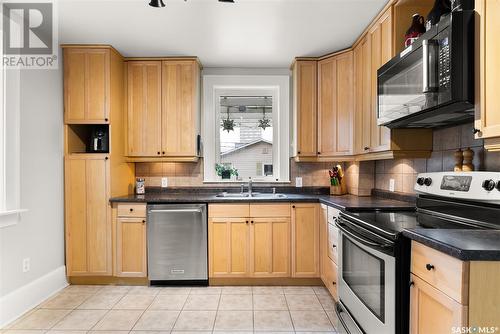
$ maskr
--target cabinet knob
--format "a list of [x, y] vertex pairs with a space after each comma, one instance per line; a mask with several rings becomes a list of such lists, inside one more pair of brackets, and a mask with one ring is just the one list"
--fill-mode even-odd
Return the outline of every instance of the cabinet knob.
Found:
[[300, 155], [301, 153], [301, 151], [296, 152]]
[[250, 223], [248, 222], [250, 221], [246, 221], [246, 224]]
[[320, 155], [322, 153], [318, 151], [317, 154]]
[[364, 150], [369, 150], [369, 147], [364, 147]]
[[295, 209], [295, 205], [291, 205], [293, 206], [291, 207]]
[[412, 287], [415, 283], [412, 281], [410, 281], [409, 286], [410, 287]]
[[160, 155], [162, 153], [158, 151], [157, 154], [158, 155]]
[[479, 133], [482, 131], [476, 128], [475, 129], [474, 127], [473, 132], [474, 135]]
[[107, 156], [106, 155], [105, 160], [108, 160], [110, 158]]
[[337, 247], [334, 243], [332, 246], [333, 250], [334, 249]]
[[252, 219], [251, 224], [254, 224], [254, 221]]
[[334, 281], [332, 281], [332, 285], [336, 285], [337, 283]]
[[108, 122], [108, 118], [105, 118], [105, 122]]
[[143, 225], [146, 221], [144, 220], [142, 220]]
[[162, 151], [162, 154], [165, 155], [165, 151]]
[[426, 264], [426, 269], [429, 271], [433, 270], [435, 268], [434, 265], [430, 264]]
[[130, 208], [130, 212], [133, 212], [135, 210], [132, 208]]

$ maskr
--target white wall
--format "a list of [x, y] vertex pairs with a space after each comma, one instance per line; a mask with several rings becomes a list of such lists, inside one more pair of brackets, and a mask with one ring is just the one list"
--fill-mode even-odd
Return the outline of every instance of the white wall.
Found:
[[[20, 78], [20, 142], [20, 207], [29, 211], [21, 214], [16, 225], [0, 228], [0, 327], [53, 293], [65, 285], [64, 266], [63, 183], [63, 105], [62, 70], [22, 70]], [[22, 262], [24, 258], [30, 258], [31, 268], [29, 272], [23, 273]], [[0, 219], [16, 219], [15, 215]]]

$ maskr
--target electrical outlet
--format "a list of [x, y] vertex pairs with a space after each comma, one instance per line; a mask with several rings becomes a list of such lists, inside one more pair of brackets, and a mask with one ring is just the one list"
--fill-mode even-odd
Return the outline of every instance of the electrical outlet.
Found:
[[166, 177], [162, 177], [161, 182], [161, 187], [163, 188], [167, 188], [168, 186], [168, 178]]
[[22, 262], [22, 268], [24, 273], [28, 272], [29, 270], [30, 272], [30, 258], [24, 258]]
[[395, 181], [394, 179], [390, 179], [389, 182], [389, 191], [394, 192], [395, 190]]
[[298, 187], [302, 187], [302, 177], [296, 177], [295, 180], [295, 186]]

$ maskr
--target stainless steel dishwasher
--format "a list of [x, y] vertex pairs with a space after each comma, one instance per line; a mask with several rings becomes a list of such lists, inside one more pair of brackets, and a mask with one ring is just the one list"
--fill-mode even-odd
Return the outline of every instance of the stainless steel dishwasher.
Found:
[[151, 285], [185, 284], [202, 285], [208, 284], [207, 231], [207, 204], [156, 204], [148, 206], [147, 212], [148, 266], [148, 277]]

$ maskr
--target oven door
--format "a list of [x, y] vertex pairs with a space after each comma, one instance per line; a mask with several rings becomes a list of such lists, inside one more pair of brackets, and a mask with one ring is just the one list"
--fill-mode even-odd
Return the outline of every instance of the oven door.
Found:
[[378, 242], [368, 238], [363, 234], [358, 233], [340, 220], [338, 226], [340, 231], [339, 250], [339, 299], [364, 332], [370, 334], [386, 334], [395, 333], [396, 313], [395, 306], [396, 278], [395, 257], [387, 250], [391, 245]]

